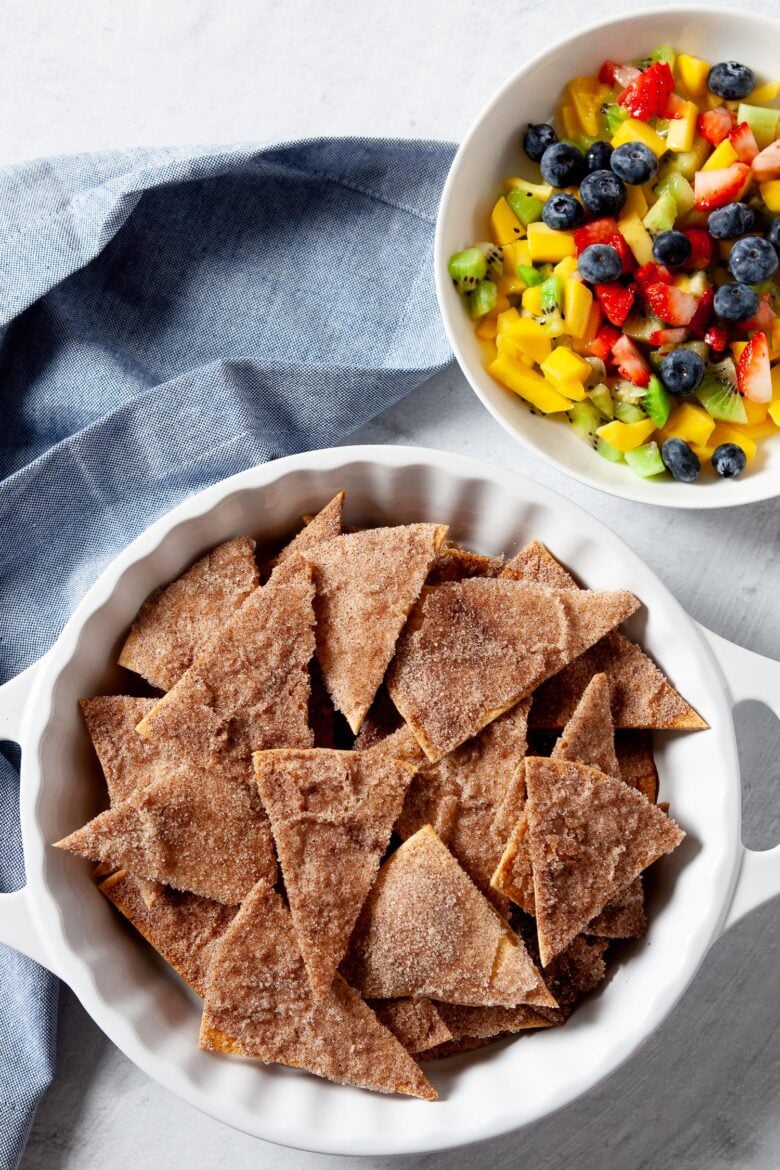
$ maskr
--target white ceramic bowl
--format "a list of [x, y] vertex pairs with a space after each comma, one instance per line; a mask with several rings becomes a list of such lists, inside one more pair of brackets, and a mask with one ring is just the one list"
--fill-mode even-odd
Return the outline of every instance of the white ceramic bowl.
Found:
[[[617, 537], [581, 509], [517, 475], [467, 458], [416, 448], [358, 446], [295, 456], [246, 471], [194, 496], [151, 526], [111, 563], [83, 599], [49, 653], [35, 666], [0, 690], [0, 736], [22, 745], [21, 819], [28, 886], [19, 893], [0, 896], [0, 939], [36, 958], [68, 983], [92, 1017], [119, 1048], [162, 1085], [223, 1122], [273, 1142], [329, 1153], [354, 1154], [416, 1153], [476, 1141], [532, 1122], [586, 1091], [628, 1057], [669, 1013], [723, 926], [780, 889], [780, 849], [754, 855], [741, 846], [739, 773], [731, 710], [734, 700], [780, 695], [780, 666], [708, 635], [707, 639], [660, 582]], [[689, 835], [681, 848], [659, 864], [650, 910], [650, 930], [612, 970], [608, 983], [563, 1028], [505, 1043], [430, 1067], [442, 1100], [432, 1104], [338, 1087], [302, 1073], [198, 1051], [199, 1000], [133, 933], [91, 883], [89, 865], [49, 845], [82, 823], [100, 807], [102, 787], [77, 704], [78, 697], [121, 689], [121, 674], [113, 664], [130, 621], [150, 591], [173, 578], [210, 546], [242, 532], [273, 540], [343, 487], [347, 489], [347, 522], [383, 524], [424, 520], [449, 521], [453, 536], [486, 553], [510, 552], [537, 536], [589, 586], [631, 588], [647, 606], [628, 625], [712, 727], [704, 733], [659, 736], [660, 791]], [[729, 690], [715, 657], [726, 663]]]
[[481, 348], [461, 300], [446, 272], [450, 254], [484, 237], [490, 210], [508, 175], [519, 174], [538, 181], [538, 167], [524, 156], [520, 139], [526, 123], [549, 120], [568, 81], [574, 76], [594, 73], [606, 58], [623, 61], [639, 57], [661, 42], [670, 42], [679, 50], [711, 60], [738, 59], [751, 66], [760, 78], [775, 79], [780, 48], [780, 22], [764, 15], [699, 5], [631, 13], [578, 30], [526, 64], [498, 90], [477, 118], [455, 156], [440, 202], [434, 256], [436, 287], [447, 334], [461, 368], [478, 397], [511, 435], [567, 475], [614, 495], [647, 503], [683, 508], [717, 508], [775, 497], [780, 494], [780, 436], [763, 441], [751, 469], [737, 480], [725, 480], [706, 472], [695, 484], [642, 481], [625, 464], [608, 463], [563, 424], [532, 415], [522, 400], [492, 379], [484, 367]]

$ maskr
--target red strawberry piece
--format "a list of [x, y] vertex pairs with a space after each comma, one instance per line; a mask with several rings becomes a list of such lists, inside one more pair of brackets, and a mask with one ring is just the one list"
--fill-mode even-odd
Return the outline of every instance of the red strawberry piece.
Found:
[[[694, 189], [696, 208], [701, 211], [711, 211], [738, 199], [742, 193], [751, 172], [749, 167], [742, 163], [736, 162], [725, 168], [705, 171], [701, 169], [694, 174]], [[759, 155], [753, 165], [758, 161]]]
[[674, 326], [687, 326], [694, 316], [697, 308], [697, 300], [695, 296], [671, 285], [658, 282], [643, 286], [643, 293], [648, 304], [655, 314], [663, 321]]
[[617, 97], [617, 102], [635, 118], [646, 121], [653, 117], [664, 117], [670, 95], [674, 89], [674, 77], [668, 64], [656, 62], [633, 80]]
[[635, 300], [636, 290], [633, 286], [624, 287], [618, 283], [596, 285], [595, 290], [598, 301], [605, 316], [614, 326], [621, 326], [627, 318]]
[[614, 80], [620, 87], [628, 87], [630, 83], [641, 75], [641, 70], [630, 64], [622, 64], [615, 67], [614, 72]]
[[610, 325], [604, 325], [598, 331], [595, 338], [588, 346], [589, 352], [594, 356], [599, 357], [602, 361], [606, 362], [610, 357], [613, 345], [617, 342], [620, 336], [620, 331]]
[[711, 264], [713, 257], [714, 245], [713, 240], [708, 231], [702, 228], [695, 227], [681, 228], [683, 233], [689, 240], [691, 244], [691, 254], [684, 266], [686, 271], [696, 271], [707, 268]]
[[707, 287], [698, 300], [696, 311], [689, 324], [690, 330], [697, 336], [702, 337], [708, 328], [712, 314], [714, 298], [714, 291], [711, 287]]
[[761, 294], [759, 308], [754, 317], [747, 321], [741, 323], [741, 327], [744, 331], [749, 332], [756, 330], [770, 331], [776, 316], [773, 306], [771, 293], [767, 293]]
[[736, 122], [735, 114], [725, 107], [721, 106], [712, 110], [708, 110], [699, 115], [697, 122], [698, 131], [711, 145], [716, 146], [729, 136]]
[[687, 339], [688, 331], [685, 327], [658, 330], [652, 333], [648, 339], [650, 344], [656, 347], [672, 345], [679, 345]]
[[662, 266], [652, 261], [646, 263], [636, 270], [634, 275], [637, 282], [640, 286], [647, 284], [660, 282], [667, 284], [673, 284], [673, 277], [671, 272], [663, 265]]
[[640, 388], [648, 385], [651, 374], [650, 369], [642, 354], [632, 339], [622, 334], [612, 347], [612, 354], [620, 375]]
[[757, 402], [769, 402], [772, 398], [772, 388], [768, 340], [765, 332], [759, 330], [747, 343], [737, 363], [737, 379], [739, 391], [749, 400]]
[[738, 161], [750, 165], [759, 153], [758, 145], [750, 125], [746, 122], [741, 122], [730, 133], [729, 140], [738, 157]]
[[598, 74], [598, 79], [601, 84], [611, 87], [615, 86], [616, 82], [615, 71], [620, 69], [620, 64], [608, 59], [603, 62]]
[[714, 351], [718, 353], [725, 351], [729, 343], [729, 332], [722, 326], [718, 325], [714, 325], [707, 330], [704, 336], [704, 340], [710, 347]]
[[683, 98], [676, 93], [672, 92], [669, 96], [666, 109], [664, 116], [669, 119], [680, 118], [684, 116], [687, 104]]
[[618, 228], [617, 222], [613, 218], [605, 217], [593, 221], [575, 230], [574, 235], [575, 248], [578, 256], [590, 245], [598, 243], [608, 244], [618, 252], [622, 263], [622, 270], [624, 274], [631, 272], [635, 263], [632, 254]]
[[758, 181], [763, 182], [780, 178], [780, 138], [765, 148], [752, 160], [751, 167], [753, 174]]

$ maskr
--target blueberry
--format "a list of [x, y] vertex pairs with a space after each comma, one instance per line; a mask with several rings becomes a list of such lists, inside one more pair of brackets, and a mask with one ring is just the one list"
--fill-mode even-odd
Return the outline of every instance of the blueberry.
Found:
[[682, 482], [693, 482], [698, 478], [700, 471], [700, 461], [689, 445], [680, 438], [670, 438], [665, 441], [661, 448], [661, 455], [663, 462], [674, 478]]
[[675, 230], [661, 232], [654, 240], [652, 250], [655, 261], [670, 268], [678, 267], [685, 263], [691, 256], [692, 248], [691, 241], [683, 232]]
[[622, 208], [626, 201], [627, 195], [625, 184], [610, 170], [603, 169], [592, 172], [583, 178], [580, 187], [580, 196], [587, 211], [596, 216], [616, 216]]
[[523, 138], [523, 150], [532, 161], [539, 162], [546, 149], [558, 141], [558, 137], [553, 127], [545, 122], [537, 124], [529, 124]]
[[707, 83], [710, 90], [720, 97], [728, 101], [738, 101], [743, 99], [755, 88], [755, 79], [752, 70], [746, 66], [736, 61], [728, 61], [715, 64], [709, 74]]
[[587, 172], [589, 173], [610, 168], [610, 162], [613, 149], [609, 142], [602, 140], [596, 140], [589, 148], [585, 156]]
[[746, 454], [739, 445], [732, 443], [725, 443], [718, 446], [713, 452], [711, 462], [718, 475], [727, 478], [738, 476], [744, 469], [746, 465]]
[[778, 217], [773, 219], [766, 234], [766, 238], [773, 246], [778, 253], [780, 253], [780, 217]]
[[660, 365], [659, 372], [664, 385], [669, 392], [678, 396], [686, 396], [691, 394], [699, 387], [705, 372], [705, 363], [701, 356], [693, 350], [684, 348], [679, 348], [666, 355]]
[[746, 283], [753, 284], [768, 280], [777, 269], [780, 262], [778, 255], [771, 242], [759, 236], [746, 236], [735, 243], [730, 252], [728, 264], [730, 271], [737, 280]]
[[759, 299], [755, 291], [745, 284], [739, 283], [727, 283], [717, 289], [714, 299], [714, 309], [717, 315], [727, 321], [742, 321], [751, 318], [757, 313], [759, 306]]
[[582, 223], [584, 216], [582, 205], [572, 195], [561, 192], [553, 194], [545, 203], [542, 214], [542, 219], [547, 226], [555, 230], [567, 230], [575, 228]]
[[581, 153], [573, 144], [566, 142], [557, 142], [547, 147], [542, 156], [540, 163], [541, 172], [545, 182], [559, 188], [577, 185], [584, 176], [585, 172], [585, 160]]
[[615, 282], [622, 272], [622, 261], [616, 249], [609, 245], [603, 244], [593, 244], [584, 249], [578, 259], [578, 270], [583, 279], [593, 284], [601, 284]]
[[612, 154], [610, 163], [612, 171], [626, 183], [633, 185], [641, 185], [648, 181], [655, 175], [658, 165], [657, 157], [647, 146], [639, 142], [630, 142], [617, 147]]
[[755, 217], [753, 211], [749, 206], [740, 202], [728, 204], [710, 214], [707, 225], [710, 235], [717, 239], [733, 239], [750, 231], [754, 227]]

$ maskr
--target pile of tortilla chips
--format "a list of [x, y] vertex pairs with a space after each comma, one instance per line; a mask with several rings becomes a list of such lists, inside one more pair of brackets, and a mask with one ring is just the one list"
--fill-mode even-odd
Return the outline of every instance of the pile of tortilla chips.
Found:
[[447, 526], [423, 523], [356, 531], [343, 528], [341, 492], [259, 571], [254, 540], [242, 536], [218, 546], [143, 605], [118, 661], [136, 676], [128, 694], [85, 698], [82, 711], [105, 776], [110, 807], [57, 844], [96, 863], [99, 888], [204, 1001], [200, 1047], [297, 1067], [341, 1083], [432, 1099], [437, 1095], [418, 1063], [474, 1048], [511, 1033], [562, 1025], [581, 998], [604, 979], [610, 940], [642, 936], [647, 928], [642, 872], [681, 842], [684, 834], [659, 804], [651, 729], [693, 730], [707, 726], [643, 652], [617, 629], [640, 605], [630, 592], [584, 591], [537, 541], [507, 561], [470, 552], [447, 541]]

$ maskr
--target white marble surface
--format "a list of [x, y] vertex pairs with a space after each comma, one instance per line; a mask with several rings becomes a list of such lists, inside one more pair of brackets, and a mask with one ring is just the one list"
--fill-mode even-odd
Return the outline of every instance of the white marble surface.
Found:
[[[44, 154], [122, 145], [264, 139], [342, 133], [458, 138], [497, 82], [556, 33], [583, 23], [589, 8], [572, 0], [405, 0], [370, 4], [360, 0], [70, 0], [5, 0], [0, 48], [0, 163]], [[720, 1170], [775, 1170], [780, 1164], [780, 936], [777, 901], [750, 916], [716, 944], [690, 990], [659, 1033], [620, 1071], [584, 1098], [529, 1130], [476, 1148], [393, 1163], [453, 1170], [482, 1166], [591, 1170]], [[486, 414], [456, 370], [450, 370], [353, 437], [353, 441], [425, 444], [475, 455], [524, 472], [591, 509], [633, 546], [700, 621], [755, 650], [780, 657], [780, 528], [775, 504], [698, 515], [631, 506], [570, 482], [516, 446]], [[261, 1165], [272, 1170], [328, 1170], [349, 1160], [303, 1154], [259, 1143], [203, 1117], [146, 1079], [97, 1030], [68, 992], [63, 992], [58, 1077], [40, 1108], [22, 1164], [23, 1170], [172, 1170], [226, 1170]], [[736, 712], [744, 772], [745, 840], [764, 848], [780, 839], [778, 726], [763, 708], [748, 705]], [[742, 5], [767, 14], [776, 7], [771, 0]], [[370, 1170], [390, 1166], [390, 1159], [367, 1159]]]

